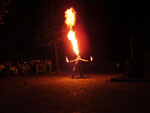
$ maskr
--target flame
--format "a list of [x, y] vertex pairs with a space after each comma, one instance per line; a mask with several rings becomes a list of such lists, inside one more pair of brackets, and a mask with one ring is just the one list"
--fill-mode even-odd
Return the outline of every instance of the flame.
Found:
[[66, 57], [66, 61], [68, 64], [69, 60], [68, 57]]
[[93, 57], [91, 55], [90, 57], [90, 61], [93, 61]]
[[66, 10], [65, 13], [65, 18], [66, 18], [65, 22], [68, 28], [69, 28], [68, 37], [68, 38], [71, 42], [73, 47], [73, 49], [77, 56], [78, 55], [79, 55], [78, 45], [77, 40], [75, 35], [75, 31], [73, 30], [73, 26], [75, 26], [75, 14], [76, 14], [75, 10], [71, 7], [71, 8]]
[[77, 42], [77, 39], [75, 37], [75, 32], [71, 30], [70, 30], [68, 34], [69, 41], [70, 39], [73, 46], [73, 47], [74, 50], [77, 56], [79, 53]]
[[75, 12], [74, 8], [70, 7], [72, 8], [66, 10], [65, 13], [65, 18], [66, 18], [65, 22], [67, 26], [68, 27], [70, 28], [68, 29], [72, 29], [72, 28], [75, 24], [75, 16], [76, 12]]

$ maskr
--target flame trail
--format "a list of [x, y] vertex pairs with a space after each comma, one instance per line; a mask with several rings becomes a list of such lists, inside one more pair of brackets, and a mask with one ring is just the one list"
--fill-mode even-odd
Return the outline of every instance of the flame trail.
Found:
[[65, 21], [66, 24], [69, 29], [68, 35], [68, 39], [71, 41], [73, 48], [73, 49], [77, 56], [78, 55], [79, 55], [78, 45], [77, 40], [75, 35], [75, 31], [73, 30], [73, 26], [75, 26], [75, 18], [76, 20], [75, 16], [76, 18], [76, 13], [74, 9], [75, 8], [70, 7], [72, 8], [66, 10], [65, 12], [65, 16], [66, 20]]

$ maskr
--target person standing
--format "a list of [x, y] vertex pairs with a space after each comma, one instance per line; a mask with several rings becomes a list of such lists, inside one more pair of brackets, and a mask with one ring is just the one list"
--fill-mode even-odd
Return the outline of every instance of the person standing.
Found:
[[67, 63], [72, 63], [73, 61], [74, 65], [73, 63], [72, 75], [72, 79], [73, 79], [76, 71], [78, 71], [80, 75], [81, 78], [83, 78], [83, 76], [81, 68], [81, 61], [88, 62], [90, 62], [88, 60], [84, 59], [83, 60], [79, 54], [74, 60], [67, 61], [69, 62]]

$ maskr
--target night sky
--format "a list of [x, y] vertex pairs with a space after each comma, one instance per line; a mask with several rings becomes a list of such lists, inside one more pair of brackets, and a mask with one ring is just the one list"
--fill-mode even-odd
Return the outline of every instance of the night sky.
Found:
[[[54, 52], [47, 52], [49, 51], [53, 51], [53, 49], [44, 45], [43, 43], [46, 43], [54, 39], [51, 36], [51, 26], [55, 26], [52, 21], [52, 14], [56, 19], [57, 26], [56, 29], [61, 32], [59, 36], [63, 43], [65, 39], [65, 35], [64, 12], [67, 8], [74, 7], [77, 13], [77, 21], [75, 29], [77, 33], [79, 40], [79, 46], [81, 50], [81, 56], [86, 57], [92, 55], [97, 61], [106, 60], [123, 60], [130, 57], [130, 39], [132, 36], [133, 42], [133, 52], [134, 56], [146, 55], [150, 54], [150, 49], [149, 40], [150, 36], [149, 31], [150, 19], [148, 2], [144, 1], [134, 1], [128, 0], [124, 1], [120, 0], [101, 0], [98, 2], [93, 0], [89, 1], [85, 0], [52, 0], [54, 1], [46, 0], [16, 0], [11, 3], [9, 7], [9, 13], [4, 17], [5, 25], [0, 25], [0, 43], [1, 57], [2, 59], [8, 57], [8, 58], [15, 57], [15, 58], [28, 56], [37, 56], [41, 55], [41, 57], [47, 56], [51, 58], [54, 56]], [[67, 47], [66, 43], [59, 44], [66, 49], [59, 49], [60, 53], [64, 56], [68, 55], [73, 56], [71, 52]], [[38, 43], [41, 42], [41, 45]]]

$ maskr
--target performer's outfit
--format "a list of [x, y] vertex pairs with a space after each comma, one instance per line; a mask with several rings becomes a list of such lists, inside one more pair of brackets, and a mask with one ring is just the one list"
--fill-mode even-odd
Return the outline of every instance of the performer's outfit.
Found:
[[74, 78], [75, 72], [78, 71], [80, 75], [81, 78], [83, 78], [83, 76], [81, 70], [81, 60], [78, 58], [77, 57], [74, 61], [73, 69], [72, 74], [72, 78]]

